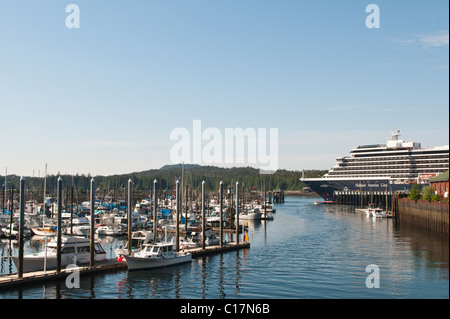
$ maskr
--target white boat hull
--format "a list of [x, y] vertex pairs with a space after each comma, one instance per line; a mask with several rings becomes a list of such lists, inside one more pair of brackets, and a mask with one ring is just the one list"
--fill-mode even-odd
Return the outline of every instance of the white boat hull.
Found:
[[184, 263], [191, 262], [192, 258], [192, 254], [177, 253], [176, 257], [172, 258], [152, 258], [129, 256], [125, 256], [126, 261], [128, 269], [129, 270], [149, 269], [165, 267]]
[[[23, 263], [23, 272], [39, 271], [43, 271], [45, 266], [47, 270], [56, 269], [56, 256], [48, 256], [45, 262], [45, 257], [41, 256], [24, 256]], [[65, 267], [71, 264], [85, 264], [90, 262], [90, 256], [83, 256], [79, 255], [75, 259], [73, 255], [68, 256], [61, 255], [61, 267]], [[106, 254], [95, 254], [94, 261], [100, 261], [106, 259]], [[19, 262], [17, 255], [12, 257], [17, 269]]]
[[258, 213], [260, 212], [256, 213], [242, 214], [239, 214], [239, 219], [242, 220], [260, 220], [262, 215], [262, 213]]

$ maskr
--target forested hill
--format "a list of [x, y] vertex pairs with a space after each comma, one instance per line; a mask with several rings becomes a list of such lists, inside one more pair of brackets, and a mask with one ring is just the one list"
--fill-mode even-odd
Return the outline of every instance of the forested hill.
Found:
[[[302, 175], [301, 171], [278, 170], [275, 174], [261, 175], [258, 169], [249, 167], [243, 168], [222, 168], [211, 166], [189, 165], [185, 165], [184, 170], [184, 184], [189, 184], [195, 189], [200, 189], [202, 181], [205, 181], [207, 190], [212, 190], [217, 189], [221, 180], [226, 188], [229, 185], [234, 185], [237, 181], [247, 190], [262, 190], [265, 182], [266, 190], [301, 190], [305, 185], [298, 180]], [[173, 189], [177, 178], [181, 180], [182, 170], [180, 165], [167, 165], [159, 169], [154, 169], [145, 171], [119, 175], [103, 176], [94, 176], [97, 188], [110, 189], [114, 187], [119, 188], [126, 187], [128, 181], [131, 177], [135, 190], [150, 190], [156, 178], [160, 189]], [[61, 175], [64, 182], [64, 187], [69, 187], [73, 185], [78, 189], [88, 189], [92, 176], [84, 174], [80, 175]], [[26, 177], [26, 181], [27, 189], [43, 189], [44, 182], [44, 178], [30, 177]], [[51, 175], [47, 177], [47, 190], [51, 191], [56, 189], [56, 185], [59, 175]], [[304, 170], [305, 177], [322, 177], [327, 171], [325, 170]], [[19, 177], [14, 175], [8, 175], [8, 188], [13, 184], [16, 190], [19, 188]], [[1, 176], [0, 184], [4, 184], [4, 176]]]

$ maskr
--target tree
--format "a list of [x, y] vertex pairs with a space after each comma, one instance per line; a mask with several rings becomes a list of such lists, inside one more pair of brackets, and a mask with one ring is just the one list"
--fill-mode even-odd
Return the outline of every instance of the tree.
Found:
[[423, 188], [422, 193], [422, 199], [424, 200], [431, 201], [432, 196], [434, 193], [434, 191], [432, 187], [431, 186], [427, 186]]
[[442, 199], [440, 194], [434, 194], [431, 198], [432, 201], [436, 202], [440, 202], [441, 200]]
[[415, 201], [420, 198], [421, 194], [421, 190], [420, 186], [416, 183], [414, 183], [411, 188], [410, 191], [408, 198]]

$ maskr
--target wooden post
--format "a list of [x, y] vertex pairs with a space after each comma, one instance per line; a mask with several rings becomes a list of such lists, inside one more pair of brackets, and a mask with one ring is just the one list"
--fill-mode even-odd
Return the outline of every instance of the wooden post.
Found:
[[220, 219], [220, 247], [224, 246], [223, 245], [223, 184], [221, 180], [219, 188], [219, 201]]
[[184, 198], [185, 202], [185, 232], [187, 232], [187, 223], [188, 207], [188, 185], [186, 185], [185, 188]]
[[179, 246], [179, 232], [180, 216], [181, 206], [180, 208], [181, 203], [180, 196], [180, 183], [178, 179], [176, 182], [176, 245], [175, 249], [177, 253], [178, 252], [180, 247]]
[[202, 249], [205, 249], [205, 240], [206, 242], [205, 233], [205, 228], [206, 224], [205, 215], [205, 181], [202, 181], [202, 196], [201, 201], [202, 219]]
[[61, 177], [59, 177], [57, 183], [57, 203], [58, 207], [57, 212], [57, 253], [56, 268], [56, 272], [61, 272], [61, 243], [62, 245], [61, 239], [62, 215], [62, 183], [63, 181]]
[[128, 213], [127, 224], [128, 230], [127, 228], [128, 234], [127, 233], [128, 244], [128, 254], [131, 255], [132, 251], [132, 182], [131, 177], [128, 182]]
[[91, 179], [90, 188], [90, 199], [91, 203], [90, 212], [90, 219], [91, 217], [90, 224], [90, 267], [94, 267], [94, 255], [95, 251], [94, 250], [94, 238], [95, 216], [95, 182], [94, 178]]
[[154, 180], [153, 191], [153, 240], [156, 244], [157, 234], [157, 210], [158, 206], [157, 199], [157, 187], [158, 183], [156, 179]]
[[[24, 213], [25, 209], [24, 190], [25, 178], [22, 176], [20, 180], [20, 208], [19, 229], [19, 234], [18, 243], [19, 247], [18, 255], [19, 259], [18, 266], [18, 277], [21, 278], [23, 277], [23, 266], [24, 244]], [[11, 214], [12, 216], [12, 211]]]
[[238, 246], [239, 242], [239, 214], [240, 210], [239, 203], [239, 182], [236, 182], [236, 216], [235, 220], [236, 224], [236, 243]]

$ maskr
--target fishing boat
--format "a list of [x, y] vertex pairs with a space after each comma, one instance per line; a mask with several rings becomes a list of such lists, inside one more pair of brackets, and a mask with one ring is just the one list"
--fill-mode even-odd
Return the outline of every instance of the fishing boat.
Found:
[[66, 224], [65, 225], [63, 232], [64, 234], [69, 235], [82, 236], [86, 236], [86, 237], [90, 235], [90, 221], [85, 217], [79, 217], [77, 218], [73, 218], [72, 223], [70, 226], [70, 222]]
[[96, 230], [97, 235], [116, 236], [121, 236], [125, 234], [125, 232], [121, 227], [108, 225], [101, 225], [103, 226], [99, 226]]
[[[140, 250], [141, 250], [142, 246], [151, 243], [153, 240], [153, 232], [151, 231], [144, 230], [140, 230], [138, 231], [132, 232], [131, 243], [132, 248], [132, 252], [136, 252]], [[122, 261], [124, 256], [129, 254], [128, 249], [128, 242], [127, 242], [124, 247], [116, 248], [115, 251], [116, 257]]]
[[[84, 264], [90, 262], [90, 239], [82, 237], [77, 237], [73, 236], [67, 237], [61, 237], [61, 267], [65, 267], [70, 264]], [[44, 250], [38, 253], [28, 254], [23, 257], [23, 270], [24, 272], [54, 269], [56, 268], [57, 258], [57, 241], [53, 238], [48, 244]], [[94, 245], [94, 261], [101, 261], [106, 259], [106, 253], [100, 243], [96, 242]], [[20, 260], [17, 256], [11, 256], [17, 268]]]
[[239, 219], [244, 220], [260, 220], [262, 215], [261, 211], [257, 208], [253, 208], [255, 209], [251, 209], [246, 212], [240, 213], [239, 215]]
[[170, 266], [183, 263], [191, 262], [192, 258], [192, 254], [183, 252], [175, 252], [174, 245], [173, 243], [158, 243], [154, 244], [147, 244], [143, 246], [142, 250], [136, 252], [131, 255], [125, 255], [128, 270], [150, 269]]

